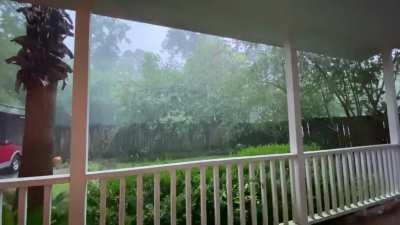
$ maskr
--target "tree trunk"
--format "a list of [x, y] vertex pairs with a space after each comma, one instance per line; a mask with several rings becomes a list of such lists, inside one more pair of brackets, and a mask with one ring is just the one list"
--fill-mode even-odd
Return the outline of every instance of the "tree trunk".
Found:
[[[23, 150], [20, 174], [20, 177], [27, 177], [49, 175], [53, 174], [53, 168], [51, 159], [53, 150], [53, 134], [55, 111], [57, 88], [57, 82], [44, 86], [40, 80], [32, 80], [26, 85], [25, 122], [25, 127], [23, 141]], [[43, 187], [37, 187], [35, 188], [30, 188], [28, 195], [28, 205], [31, 207], [41, 207], [43, 203]]]

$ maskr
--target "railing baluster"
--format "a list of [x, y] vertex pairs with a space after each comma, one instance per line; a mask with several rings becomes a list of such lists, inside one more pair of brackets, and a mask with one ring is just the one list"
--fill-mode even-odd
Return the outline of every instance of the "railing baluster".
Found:
[[360, 152], [361, 168], [363, 184], [364, 196], [364, 202], [367, 203], [369, 199], [368, 182], [369, 181], [367, 177], [366, 161], [365, 152]]
[[287, 188], [285, 166], [285, 162], [284, 160], [280, 160], [279, 162], [280, 172], [281, 190], [282, 206], [282, 210], [283, 224], [287, 225], [288, 223], [288, 212], [287, 193]]
[[381, 150], [383, 159], [383, 168], [385, 179], [385, 196], [388, 197], [390, 196], [390, 186], [389, 169], [388, 163], [387, 152], [385, 150]]
[[232, 188], [232, 165], [228, 164], [226, 167], [226, 186], [227, 204], [227, 217], [228, 225], [233, 225], [233, 207]]
[[383, 199], [385, 198], [385, 182], [386, 184], [384, 173], [383, 156], [381, 151], [377, 151], [376, 153], [377, 155], [379, 175], [380, 189], [380, 198]]
[[251, 217], [252, 225], [257, 225], [257, 211], [256, 202], [257, 202], [255, 186], [255, 176], [254, 165], [255, 164], [251, 163], [249, 165], [249, 175], [250, 189], [251, 207]]
[[122, 178], [120, 178], [119, 194], [119, 217], [118, 222], [119, 220], [119, 225], [125, 225], [125, 210], [126, 204], [125, 200], [126, 192], [126, 181], [124, 177]]
[[392, 149], [388, 149], [385, 151], [387, 151], [389, 167], [390, 180], [390, 184], [391, 188], [390, 189], [390, 194], [393, 196], [395, 192], [395, 185], [394, 178], [395, 180], [394, 174], [394, 170], [393, 172], [394, 167], [392, 153]]
[[171, 225], [176, 225], [176, 172], [173, 168], [171, 171], [170, 169], [170, 217]]
[[102, 225], [106, 225], [107, 207], [106, 209], [107, 199], [107, 180], [100, 180], [100, 215], [99, 224]]
[[360, 153], [358, 152], [354, 152], [355, 165], [356, 169], [356, 175], [357, 191], [357, 195], [358, 199], [357, 204], [363, 204], [363, 193], [362, 189], [363, 185], [361, 173], [360, 158]]
[[160, 225], [160, 216], [161, 218], [160, 209], [160, 175], [159, 173], [155, 173], [153, 178], [154, 190], [154, 195], [153, 199], [154, 203], [153, 209], [154, 211], [154, 225]]
[[263, 161], [261, 161], [259, 167], [260, 165], [260, 177], [261, 193], [262, 211], [262, 213], [263, 225], [268, 225], [268, 215], [267, 190], [266, 176], [265, 167], [265, 162]]
[[386, 161], [386, 165], [387, 169], [386, 167], [387, 172], [388, 186], [387, 194], [389, 197], [392, 196], [392, 187], [391, 170], [391, 163], [389, 151], [387, 149], [383, 149], [384, 153], [385, 151]]
[[380, 151], [376, 151], [377, 168], [377, 176], [379, 183], [379, 198], [382, 199], [384, 198], [385, 188], [385, 181], [384, 177], [383, 168], [382, 156]]
[[386, 193], [388, 197], [391, 196], [391, 184], [390, 165], [390, 161], [389, 157], [388, 152], [386, 149], [382, 149], [384, 156], [385, 163], [385, 167], [386, 185]]
[[271, 160], [270, 163], [270, 172], [271, 184], [272, 198], [272, 202], [273, 220], [273, 225], [277, 225], [279, 224], [278, 209], [278, 200], [276, 182], [276, 173], [275, 164], [275, 160]]
[[326, 161], [326, 157], [322, 156], [321, 159], [321, 166], [322, 174], [323, 186], [324, 204], [324, 210], [327, 215], [330, 215], [330, 203], [329, 192], [328, 179]]
[[322, 204], [321, 193], [320, 176], [320, 172], [318, 164], [318, 159], [317, 157], [313, 157], [313, 163], [314, 181], [315, 188], [316, 202], [317, 212], [321, 217], [322, 215]]
[[350, 185], [349, 174], [348, 159], [347, 154], [343, 154], [341, 155], [342, 159], [343, 177], [344, 188], [346, 204], [344, 204], [350, 208], [351, 206], [351, 189]]
[[396, 177], [396, 193], [397, 195], [400, 191], [400, 175], [399, 177], [398, 173], [400, 170], [400, 164], [399, 159], [400, 161], [399, 155], [399, 151], [398, 149], [394, 149], [393, 151], [394, 155], [395, 165], [395, 173], [394, 173]]
[[394, 150], [393, 149], [389, 149], [389, 154], [388, 152], [389, 156], [391, 165], [391, 172], [392, 188], [392, 195], [394, 196], [396, 193], [397, 186], [396, 183], [396, 170], [395, 166], [396, 167], [395, 163], [396, 163], [394, 160], [394, 153], [393, 155]]
[[342, 163], [341, 158], [342, 154], [338, 154], [334, 156], [336, 157], [335, 158], [336, 173], [338, 192], [339, 206], [338, 210], [342, 209], [342, 210], [346, 209], [343, 207], [345, 206], [344, 199], [343, 177], [342, 174], [343, 172], [341, 164]]
[[3, 190], [0, 190], [0, 225], [4, 224], [2, 223], [3, 221]]
[[387, 197], [392, 196], [392, 183], [391, 166], [391, 162], [390, 155], [388, 149], [382, 149], [382, 151], [384, 151], [386, 163], [387, 182], [388, 186], [387, 191]]
[[350, 185], [352, 200], [352, 204], [356, 204], [357, 203], [356, 184], [356, 180], [354, 172], [355, 168], [354, 169], [353, 153], [348, 153], [349, 173], [350, 171]]
[[396, 195], [398, 190], [398, 184], [397, 180], [398, 178], [397, 171], [398, 171], [396, 159], [395, 151], [394, 149], [390, 149], [390, 151], [391, 155], [390, 155], [392, 166], [392, 171], [393, 187], [393, 195]]
[[314, 203], [313, 194], [312, 183], [312, 179], [310, 169], [310, 164], [309, 162], [310, 158], [306, 158], [305, 161], [306, 179], [307, 193], [308, 205], [308, 209], [309, 217], [313, 219], [314, 217]]
[[389, 190], [388, 195], [391, 196], [392, 196], [393, 192], [393, 187], [392, 170], [392, 160], [390, 158], [390, 151], [387, 149], [383, 149], [383, 151], [384, 151], [386, 155], [387, 167], [388, 172], [389, 186]]
[[295, 186], [294, 169], [294, 163], [292, 159], [289, 159], [288, 164], [289, 162], [289, 168], [290, 186], [291, 205], [292, 219], [293, 221], [297, 221], [296, 216], [295, 209], [294, 209], [296, 197], [295, 194]]
[[370, 201], [375, 197], [374, 184], [372, 168], [371, 155], [371, 151], [367, 151], [366, 154], [367, 168], [368, 180], [369, 198], [368, 200]]
[[43, 225], [50, 225], [51, 223], [51, 217], [52, 199], [52, 185], [49, 185], [44, 187], [43, 206]]
[[380, 187], [379, 166], [378, 162], [379, 158], [378, 159], [376, 151], [371, 151], [372, 168], [373, 172], [374, 182], [374, 194], [375, 200], [378, 200], [380, 196], [381, 191]]
[[136, 213], [137, 225], [143, 225], [143, 221], [144, 215], [143, 210], [143, 177], [140, 173], [136, 178], [136, 201]]
[[[397, 170], [396, 175], [398, 172], [399, 170], [400, 172], [400, 151], [399, 149], [395, 149], [396, 159], [396, 163], [397, 167], [396, 172]], [[400, 176], [398, 175], [397, 174], [398, 186], [398, 193], [400, 193]]]
[[381, 197], [384, 198], [386, 197], [386, 182], [385, 169], [385, 165], [383, 156], [383, 152], [381, 151], [377, 151], [379, 159], [379, 172], [380, 178], [379, 178], [381, 182], [381, 188], [382, 194], [381, 192]]
[[201, 225], [205, 225], [207, 224], [207, 220], [206, 197], [207, 192], [206, 194], [207, 189], [206, 184], [206, 167], [201, 167], [200, 170], [200, 201]]
[[243, 169], [243, 165], [239, 163], [237, 166], [238, 172], [239, 193], [239, 200], [240, 218], [240, 225], [244, 225], [246, 224], [246, 220], [245, 215], [246, 217], [245, 210], [245, 195], [244, 182]]
[[335, 172], [334, 174], [335, 167], [333, 159], [333, 155], [329, 155], [328, 158], [329, 175], [330, 179], [331, 198], [332, 205], [332, 209], [335, 211], [337, 211], [337, 198], [336, 187]]
[[18, 189], [18, 225], [26, 225], [27, 219], [26, 221], [27, 209], [27, 188], [25, 187], [21, 187], [19, 188]]
[[214, 215], [215, 225], [220, 225], [220, 199], [219, 195], [220, 189], [219, 170], [219, 168], [218, 166], [214, 166], [213, 169], [213, 177], [214, 195]]
[[192, 197], [191, 176], [191, 169], [187, 169], [185, 172], [185, 201], [186, 221], [186, 225], [191, 225], [192, 223], [192, 205], [191, 201]]

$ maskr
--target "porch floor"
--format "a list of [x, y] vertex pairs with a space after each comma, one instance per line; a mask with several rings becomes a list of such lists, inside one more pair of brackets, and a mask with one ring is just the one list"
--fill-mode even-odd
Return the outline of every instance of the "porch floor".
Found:
[[318, 225], [338, 225], [336, 224], [345, 225], [396, 225], [400, 224], [400, 200], [396, 199], [398, 200], [393, 200], [385, 203], [385, 204], [372, 207], [363, 211], [358, 212], [334, 219], [318, 223]]

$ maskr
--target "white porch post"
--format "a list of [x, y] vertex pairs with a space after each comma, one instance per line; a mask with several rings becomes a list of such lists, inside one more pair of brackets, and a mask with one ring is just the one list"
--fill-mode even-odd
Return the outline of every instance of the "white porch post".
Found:
[[75, 40], [75, 51], [73, 84], [72, 115], [71, 135], [70, 156], [70, 191], [69, 214], [69, 225], [86, 225], [86, 182], [87, 162], [88, 140], [88, 81], [89, 59], [89, 35], [90, 13], [90, 1], [82, 1], [81, 5], [76, 11]]
[[284, 44], [285, 62], [287, 96], [288, 112], [290, 152], [298, 155], [294, 161], [294, 174], [295, 196], [295, 207], [294, 205], [295, 212], [296, 224], [300, 225], [304, 225], [308, 224], [307, 207], [305, 180], [305, 163], [303, 149], [303, 141], [301, 127], [300, 91], [298, 65], [298, 58], [296, 50], [289, 41]]
[[400, 144], [400, 129], [399, 122], [398, 109], [396, 97], [395, 83], [394, 74], [394, 68], [392, 56], [392, 49], [388, 48], [389, 49], [384, 49], [382, 53], [383, 57], [383, 61], [384, 83], [386, 92], [385, 95], [385, 99], [387, 107], [387, 113], [388, 121], [390, 136], [390, 144]]

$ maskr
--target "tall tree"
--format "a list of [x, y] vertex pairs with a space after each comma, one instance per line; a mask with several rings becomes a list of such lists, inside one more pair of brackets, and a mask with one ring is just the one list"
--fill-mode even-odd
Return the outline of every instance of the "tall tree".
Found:
[[91, 70], [109, 70], [109, 68], [116, 65], [110, 65], [110, 62], [116, 62], [121, 54], [120, 44], [124, 42], [130, 43], [130, 40], [127, 36], [128, 31], [130, 30], [130, 26], [126, 23], [119, 19], [102, 16], [94, 15], [91, 21], [91, 32], [90, 41], [91, 45], [90, 49], [91, 65]]
[[186, 59], [194, 52], [199, 36], [198, 34], [193, 32], [181, 30], [173, 29], [169, 29], [165, 38], [162, 44], [163, 48], [169, 55], [169, 59], [172, 63], [176, 63], [182, 61]]
[[123, 74], [121, 74], [123, 67], [119, 63], [122, 53], [120, 45], [125, 42], [129, 43], [131, 41], [127, 35], [130, 28], [128, 24], [122, 20], [108, 17], [94, 15], [91, 21], [91, 29], [90, 44], [91, 42], [90, 55], [91, 60], [90, 69], [90, 86], [89, 90], [90, 100], [90, 114], [89, 116], [91, 124], [116, 124], [116, 115], [120, 106], [114, 97], [115, 87], [114, 79], [120, 79]]
[[[23, 141], [23, 152], [20, 176], [25, 177], [45, 175], [49, 175], [53, 173], [51, 157], [53, 149], [53, 132], [57, 90], [58, 83], [62, 80], [62, 88], [66, 86], [65, 80], [72, 69], [62, 60], [66, 56], [73, 57], [72, 53], [63, 42], [67, 36], [72, 36], [73, 23], [71, 19], [64, 10], [47, 7], [39, 5], [34, 5], [27, 7], [21, 7], [16, 11], [23, 14], [26, 20], [26, 35], [17, 37], [11, 40], [22, 46], [17, 55], [6, 60], [7, 63], [18, 65], [20, 69], [17, 74], [16, 78], [15, 87], [17, 91], [23, 86], [26, 91], [25, 116], [25, 127]], [[34, 188], [29, 191], [29, 200], [31, 206], [40, 206], [42, 203], [42, 188]]]

